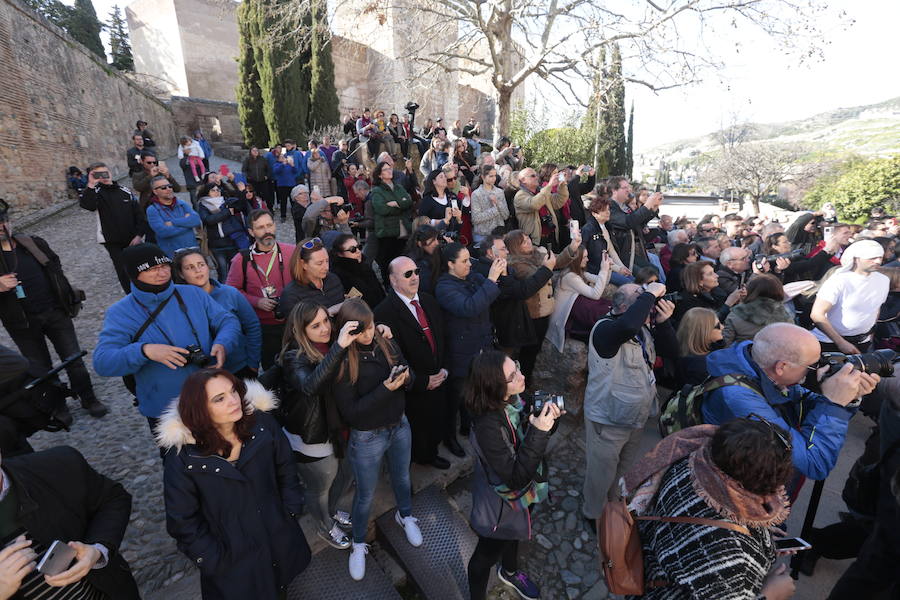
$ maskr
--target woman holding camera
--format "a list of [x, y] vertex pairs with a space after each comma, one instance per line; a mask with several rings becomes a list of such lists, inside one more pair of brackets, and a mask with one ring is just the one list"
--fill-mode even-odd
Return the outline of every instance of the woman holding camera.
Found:
[[167, 530], [182, 552], [199, 568], [203, 600], [245, 600], [249, 598], [285, 598], [288, 584], [310, 563], [310, 550], [297, 520], [303, 509], [303, 496], [288, 442], [274, 418], [268, 412], [276, 407], [276, 399], [257, 382], [245, 383], [224, 369], [203, 369], [190, 375], [185, 381], [178, 398], [162, 416], [157, 431], [157, 442], [165, 452], [164, 490]]
[[249, 302], [236, 288], [221, 283], [210, 277], [210, 270], [206, 258], [198, 247], [176, 250], [173, 263], [174, 270], [181, 282], [201, 288], [207, 293], [220, 305], [236, 317], [240, 323], [241, 331], [234, 349], [226, 354], [226, 360], [223, 367], [241, 379], [255, 378], [260, 364], [261, 344], [261, 328], [259, 319]]
[[317, 523], [317, 534], [333, 547], [340, 549], [348, 549], [352, 543], [342, 528], [350, 525], [350, 514], [336, 509], [338, 501], [351, 482], [352, 472], [344, 459], [346, 448], [343, 425], [338, 415], [336, 405], [331, 396], [331, 389], [347, 350], [358, 336], [351, 333], [360, 324], [355, 321], [347, 321], [334, 339], [332, 324], [325, 307], [314, 303], [300, 302], [291, 312], [286, 322], [283, 346], [279, 361], [288, 391], [282, 399], [281, 409], [284, 430], [293, 451], [297, 469], [304, 485], [306, 506]]
[[355, 580], [362, 580], [365, 574], [365, 559], [368, 549], [365, 539], [371, 507], [381, 471], [382, 460], [386, 457], [392, 486], [398, 507], [394, 520], [404, 529], [408, 542], [414, 546], [422, 545], [422, 536], [415, 518], [411, 516], [411, 483], [409, 470], [411, 458], [411, 431], [405, 414], [405, 389], [409, 383], [410, 372], [398, 348], [376, 330], [373, 312], [361, 299], [349, 299], [343, 303], [334, 325], [342, 331], [349, 321], [356, 321], [358, 326], [347, 331], [348, 335], [356, 335], [339, 367], [334, 385], [335, 402], [341, 417], [350, 429], [347, 456], [357, 483], [351, 512], [353, 545], [349, 563], [350, 576]]
[[[447, 232], [451, 232], [458, 238], [463, 226], [463, 215], [470, 215], [471, 203], [468, 199], [461, 198], [448, 187], [451, 182], [444, 170], [434, 170], [425, 179], [422, 199], [418, 208], [418, 215], [430, 218], [433, 225], [438, 225], [443, 222]], [[468, 240], [460, 240], [464, 245], [468, 245]]]
[[473, 419], [470, 440], [476, 456], [472, 486], [471, 526], [478, 535], [478, 542], [467, 568], [471, 600], [482, 600], [485, 596], [490, 572], [498, 562], [497, 575], [503, 583], [515, 589], [521, 598], [534, 599], [541, 597], [538, 588], [517, 566], [518, 541], [531, 539], [531, 507], [547, 498], [548, 488], [544, 455], [551, 434], [561, 411], [554, 402], [546, 402], [538, 416], [526, 410], [519, 396], [525, 389], [525, 378], [517, 363], [500, 351], [490, 350], [475, 357], [465, 388], [465, 404]]
[[783, 283], [805, 280], [818, 280], [832, 265], [832, 259], [840, 248], [840, 240], [833, 237], [826, 242], [822, 251], [818, 252], [810, 258], [803, 256], [787, 257], [778, 256], [792, 253], [792, 245], [787, 235], [783, 233], [773, 233], [766, 238], [764, 245], [764, 253], [769, 259], [774, 272], [782, 279]]
[[214, 184], [208, 184], [200, 187], [198, 191], [198, 212], [204, 227], [209, 248], [215, 261], [218, 279], [225, 281], [232, 259], [240, 250], [249, 248], [251, 242], [245, 217], [251, 212], [248, 202], [242, 197], [223, 198], [221, 186]]
[[287, 316], [298, 302], [314, 302], [326, 306], [330, 315], [335, 315], [344, 299], [343, 286], [339, 277], [330, 271], [329, 254], [319, 237], [304, 239], [297, 245], [290, 261], [290, 269], [293, 279], [285, 287], [280, 298], [276, 314]]

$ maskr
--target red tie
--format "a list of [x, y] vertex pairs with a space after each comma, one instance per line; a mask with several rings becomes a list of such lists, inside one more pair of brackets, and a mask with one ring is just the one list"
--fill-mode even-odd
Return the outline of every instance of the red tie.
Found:
[[410, 304], [415, 308], [417, 319], [428, 341], [433, 353], [436, 353], [436, 346], [433, 335], [428, 323], [425, 312], [422, 308], [417, 300], [412, 300]]

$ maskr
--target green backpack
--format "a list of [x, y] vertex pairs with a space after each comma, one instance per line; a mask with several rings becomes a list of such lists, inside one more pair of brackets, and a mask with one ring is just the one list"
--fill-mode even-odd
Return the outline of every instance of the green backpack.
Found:
[[687, 384], [680, 390], [676, 390], [662, 403], [659, 419], [659, 431], [663, 437], [686, 428], [704, 423], [701, 411], [703, 400], [707, 394], [722, 387], [736, 385], [749, 389], [764, 397], [764, 393], [757, 382], [742, 374], [726, 374], [716, 377], [709, 377], [701, 384], [693, 386]]

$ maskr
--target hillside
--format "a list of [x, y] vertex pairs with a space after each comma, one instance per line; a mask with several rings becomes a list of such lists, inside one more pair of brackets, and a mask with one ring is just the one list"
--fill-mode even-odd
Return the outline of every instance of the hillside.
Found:
[[[749, 124], [751, 141], [774, 143], [804, 143], [812, 145], [818, 152], [832, 154], [854, 153], [869, 156], [884, 156], [900, 153], [900, 97], [874, 104], [847, 108], [840, 108], [815, 115], [805, 119], [779, 123]], [[676, 141], [640, 151], [635, 157], [635, 174], [651, 173], [657, 169], [661, 161], [682, 163], [693, 157], [715, 149], [714, 131], [703, 136]]]

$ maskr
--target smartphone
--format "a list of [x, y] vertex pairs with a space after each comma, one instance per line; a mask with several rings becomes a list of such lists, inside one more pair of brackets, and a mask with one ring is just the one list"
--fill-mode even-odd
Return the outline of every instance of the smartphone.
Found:
[[823, 229], [823, 238], [826, 243], [830, 240], [833, 234], [834, 227], [832, 226], [825, 226]]
[[288, 151], [285, 147], [282, 147], [282, 152], [281, 150], [282, 155], [286, 155]]
[[408, 370], [408, 365], [399, 365], [395, 366], [391, 373], [390, 380], [393, 381], [395, 380]]
[[563, 173], [559, 173], [558, 176], [558, 181], [561, 183], [565, 182], [565, 174]]
[[364, 330], [365, 332], [365, 327], [361, 322], [357, 327], [350, 331], [350, 335], [357, 335], [363, 333]]
[[314, 185], [313, 188], [313, 192], [319, 194], [320, 194], [320, 186], [318, 185]]
[[76, 557], [75, 550], [62, 541], [56, 540], [51, 545], [39, 562], [37, 566], [37, 570], [44, 575], [53, 576], [67, 570]]
[[576, 219], [569, 220], [570, 237], [574, 239], [580, 230], [579, 227], [579, 223]]
[[797, 551], [808, 550], [812, 548], [812, 545], [808, 542], [798, 537], [791, 538], [782, 538], [774, 540], [776, 551]]

